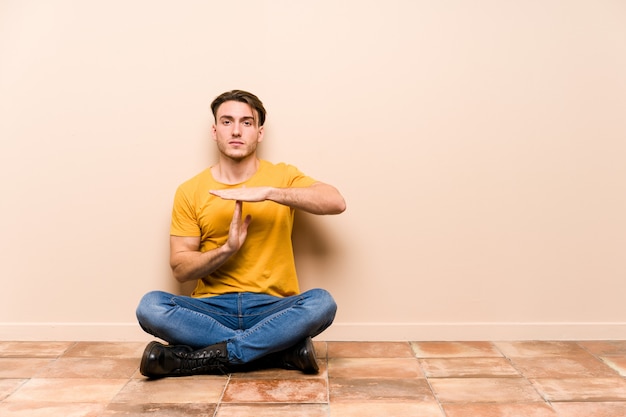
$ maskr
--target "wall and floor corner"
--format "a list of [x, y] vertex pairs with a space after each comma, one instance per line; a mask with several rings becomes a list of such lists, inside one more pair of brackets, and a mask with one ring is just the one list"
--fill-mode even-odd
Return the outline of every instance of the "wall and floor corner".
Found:
[[232, 88], [247, 89], [261, 96], [269, 111], [262, 157], [292, 163], [311, 176], [338, 186], [348, 201], [348, 211], [336, 217], [300, 216], [294, 238], [302, 288], [327, 287], [340, 305], [335, 325], [320, 337], [327, 340], [626, 339], [626, 310], [623, 305], [626, 270], [626, 3], [612, 0], [519, 2], [511, 1], [315, 1], [170, 2], [166, 1], [85, 2], [74, 0], [0, 1], [0, 254], [2, 261], [0, 304], [0, 340], [148, 340], [135, 322], [134, 309], [143, 293], [155, 289], [178, 291], [167, 265], [170, 203], [177, 185], [214, 161], [209, 104], [215, 95]]

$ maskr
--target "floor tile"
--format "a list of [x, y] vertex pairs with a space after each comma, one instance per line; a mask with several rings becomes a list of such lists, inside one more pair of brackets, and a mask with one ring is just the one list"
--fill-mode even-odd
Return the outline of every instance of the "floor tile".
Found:
[[331, 404], [337, 402], [387, 402], [391, 403], [404, 401], [434, 403], [435, 399], [425, 379], [385, 379], [365, 378], [361, 379], [347, 378], [331, 378], [329, 382]]
[[411, 345], [416, 357], [421, 358], [437, 358], [470, 357], [502, 357], [502, 355], [491, 342], [412, 342]]
[[2, 341], [0, 344], [0, 357], [18, 357], [41, 358], [55, 358], [60, 356], [73, 345], [76, 343], [74, 342], [33, 342], [11, 341]]
[[3, 401], [10, 402], [18, 401], [67, 403], [82, 402], [109, 402], [120, 390], [127, 383], [127, 379], [104, 379], [82, 378], [51, 378], [47, 379], [31, 379]]
[[132, 379], [111, 402], [115, 403], [158, 404], [197, 403], [217, 404], [221, 396], [228, 381], [227, 377], [216, 377], [199, 379], [193, 378], [182, 377], [180, 378], [166, 378], [157, 380], [139, 379]]
[[420, 363], [426, 376], [430, 378], [492, 377], [520, 377], [520, 373], [516, 370], [506, 358], [448, 358], [438, 359], [420, 359]]
[[614, 378], [582, 378], [560, 379], [542, 379], [532, 380], [533, 384], [544, 397], [550, 401], [626, 401], [626, 380], [618, 377]]
[[515, 357], [558, 357], [584, 355], [589, 353], [575, 342], [563, 341], [514, 341], [512, 342], [494, 342], [498, 349], [506, 356], [510, 358]]
[[511, 363], [527, 378], [567, 378], [590, 377], [600, 378], [617, 376], [617, 372], [606, 364], [591, 355], [577, 356], [566, 357], [537, 357], [513, 358]]
[[319, 373], [315, 374], [305, 374], [297, 370], [289, 370], [276, 368], [266, 369], [262, 369], [244, 372], [234, 372], [231, 376], [232, 379], [325, 379], [327, 374], [327, 365], [325, 359], [318, 359]]
[[330, 358], [328, 366], [328, 374], [330, 378], [395, 378], [395, 379], [424, 377], [416, 358]]
[[105, 417], [124, 416], [133, 416], [138, 417], [142, 416], [159, 417], [213, 417], [215, 413], [216, 404], [212, 403], [159, 403], [155, 404], [117, 403], [112, 403], [106, 409], [106, 411], [99, 416]]
[[443, 406], [447, 417], [557, 417], [557, 412], [546, 403], [527, 403], [505, 404], [446, 404]]
[[77, 342], [64, 353], [64, 357], [104, 358], [131, 358], [137, 360], [138, 362], [147, 344], [142, 342]]
[[4, 402], [0, 404], [0, 415], [4, 417], [96, 417], [102, 417], [107, 404], [101, 403], [59, 403], [37, 402], [19, 402], [11, 403]]
[[587, 341], [577, 342], [580, 346], [592, 353], [601, 356], [610, 356], [617, 355], [626, 356], [626, 340], [619, 341]]
[[251, 404], [247, 405], [235, 404], [224, 404], [219, 407], [216, 417], [280, 417], [287, 416], [310, 417], [327, 417], [329, 412], [327, 404]]
[[626, 341], [400, 342], [314, 342], [321, 371], [314, 376], [281, 369], [268, 369], [222, 375], [206, 375], [148, 380], [138, 370], [145, 342], [0, 342], [0, 417], [37, 417], [41, 416], [88, 417], [141, 416], [166, 417], [267, 417], [289, 415], [308, 417], [392, 416], [399, 417], [626, 417]]
[[401, 417], [445, 417], [439, 405], [434, 402], [417, 403], [405, 402], [396, 403], [380, 402], [358, 402], [356, 403], [331, 403], [330, 408], [330, 417], [380, 417], [384, 416]]
[[314, 339], [313, 343], [317, 358], [326, 358], [327, 356], [327, 342], [323, 341], [315, 341]]
[[557, 410], [559, 417], [622, 417], [626, 416], [626, 402], [601, 402], [579, 403], [575, 402], [559, 403], [558, 402], [551, 405]]
[[28, 382], [28, 379], [21, 379], [7, 378], [5, 379], [0, 379], [0, 401], [4, 400], [7, 397], [15, 392], [19, 388], [27, 382]]
[[626, 357], [621, 357], [607, 356], [601, 358], [603, 362], [617, 372], [621, 377], [626, 377]]
[[56, 359], [48, 358], [0, 358], [0, 378], [31, 378], [40, 373], [50, 365]]
[[543, 400], [529, 382], [522, 378], [445, 378], [441, 379], [431, 379], [429, 381], [439, 401], [443, 403], [497, 402], [541, 402]]
[[37, 376], [39, 378], [102, 378], [107, 379], [130, 378], [137, 369], [139, 365], [139, 361], [135, 359], [93, 358], [69, 358], [63, 357], [56, 360], [48, 366], [41, 369]]
[[272, 379], [268, 379], [264, 380], [260, 379], [251, 380], [245, 379], [232, 379], [228, 385], [224, 394], [222, 401], [226, 403], [274, 402], [293, 403], [322, 403], [328, 401], [328, 389], [325, 380], [319, 379], [284, 379], [280, 380]]
[[407, 358], [414, 357], [409, 342], [388, 342], [384, 343], [380, 342], [328, 342], [328, 358]]

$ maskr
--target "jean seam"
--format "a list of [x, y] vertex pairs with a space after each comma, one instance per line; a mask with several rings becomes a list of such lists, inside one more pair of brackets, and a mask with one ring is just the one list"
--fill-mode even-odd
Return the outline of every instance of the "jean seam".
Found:
[[[281, 312], [281, 311], [292, 308], [295, 305], [301, 305], [305, 298], [300, 294], [282, 298], [273, 304], [269, 308], [265, 308], [261, 311], [257, 313], [250, 313], [244, 314], [241, 311], [241, 317], [246, 318], [250, 318], [260, 316], [266, 316]], [[282, 303], [282, 301], [291, 300], [297, 300], [290, 303]], [[289, 304], [286, 308], [283, 304]]]
[[303, 297], [299, 297], [296, 303], [293, 304], [287, 308], [283, 309], [278, 313], [274, 315], [259, 323], [255, 326], [242, 333], [238, 338], [241, 340], [244, 340], [250, 336], [254, 334], [262, 328], [267, 324], [270, 323], [286, 314], [295, 307], [301, 305], [300, 303], [303, 301]]
[[192, 304], [190, 303], [186, 303], [185, 300], [179, 297], [172, 297], [171, 300], [172, 305], [186, 310], [194, 312], [200, 315], [207, 316], [212, 317], [210, 316], [234, 317], [239, 317], [235, 314], [225, 313], [210, 308], [202, 309], [194, 309], [187, 306]]
[[[235, 331], [229, 327], [224, 325], [217, 320], [212, 317], [212, 316], [205, 314], [203, 314], [195, 310], [185, 307], [178, 303], [174, 301], [174, 298], [172, 298], [172, 305], [176, 308], [183, 310], [187, 312], [192, 313], [197, 316], [203, 318], [207, 318], [211, 320], [217, 325], [223, 329], [225, 329], [229, 331]], [[225, 315], [221, 314], [224, 316], [228, 316], [229, 315]]]

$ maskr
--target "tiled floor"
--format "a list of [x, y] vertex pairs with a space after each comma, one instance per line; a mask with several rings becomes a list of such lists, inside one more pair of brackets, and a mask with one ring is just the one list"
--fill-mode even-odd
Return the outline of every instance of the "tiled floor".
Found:
[[597, 341], [593, 342], [398, 342], [391, 343], [355, 342], [315, 342], [322, 370], [319, 375], [307, 376], [295, 371], [269, 370], [220, 376], [201, 376], [147, 380], [138, 373], [138, 365], [145, 343], [41, 342], [0, 342], [0, 416], [4, 417], [163, 416], [267, 417], [272, 416], [336, 417], [405, 416], [438, 417], [626, 417], [626, 341]]

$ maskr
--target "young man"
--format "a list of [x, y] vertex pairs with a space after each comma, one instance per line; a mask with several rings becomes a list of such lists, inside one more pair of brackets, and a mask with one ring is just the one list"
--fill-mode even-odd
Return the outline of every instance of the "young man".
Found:
[[249, 92], [234, 90], [216, 97], [211, 106], [215, 121], [211, 131], [220, 154], [217, 163], [181, 185], [175, 195], [170, 234], [170, 265], [178, 282], [198, 281], [190, 298], [154, 290], [143, 297], [137, 309], [138, 322], [145, 331], [170, 343], [166, 345], [153, 341], [145, 348], [140, 367], [141, 374], [152, 378], [210, 373], [222, 373], [259, 366], [297, 369], [307, 373], [318, 373], [318, 367], [311, 339], [331, 325], [337, 306], [329, 293], [321, 288], [300, 293], [293, 258], [291, 236], [295, 210], [318, 214], [339, 214], [345, 210], [345, 201], [336, 188], [308, 177], [292, 166], [258, 159], [256, 149], [264, 137], [265, 110], [260, 100]]

